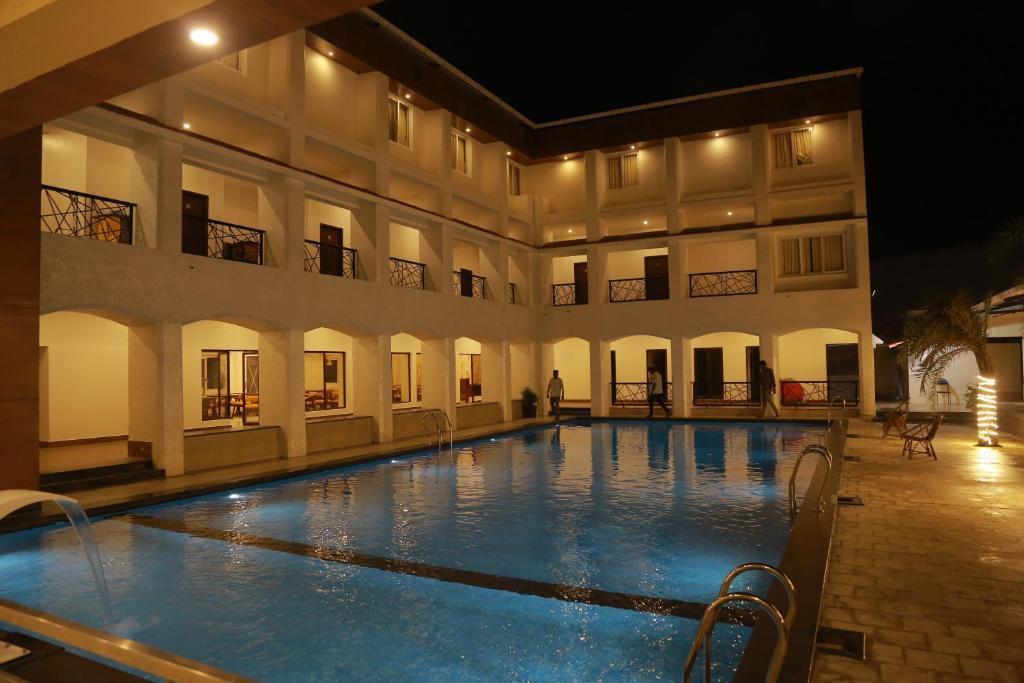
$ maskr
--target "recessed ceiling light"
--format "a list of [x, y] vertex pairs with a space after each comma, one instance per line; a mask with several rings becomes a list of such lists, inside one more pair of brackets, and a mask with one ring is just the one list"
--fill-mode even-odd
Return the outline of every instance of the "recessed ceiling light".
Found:
[[645, 226], [649, 224], [649, 221], [647, 220], [643, 220], [643, 225], [645, 225]]
[[465, 132], [468, 133], [469, 133], [471, 129], [468, 126], [466, 129], [465, 127]]
[[730, 216], [734, 215], [733, 214], [733, 212], [731, 211], [727, 211], [727, 215]]
[[630, 149], [632, 150], [634, 150], [636, 149], [636, 145], [630, 145]]
[[186, 122], [185, 121], [182, 125], [183, 129], [185, 129], [187, 130], [191, 128], [190, 123]]
[[719, 132], [715, 132], [714, 135], [716, 137], [720, 137], [720, 133]]
[[191, 40], [195, 43], [202, 46], [211, 46], [216, 45], [219, 41], [218, 35], [211, 30], [204, 28], [199, 28], [191, 31], [189, 35]]
[[334, 56], [334, 52], [332, 51], [328, 51], [328, 55], [329, 57], [333, 57]]
[[563, 160], [568, 160], [568, 155], [563, 155]]
[[411, 93], [406, 93], [404, 97], [407, 99], [410, 99], [411, 97]]
[[510, 151], [506, 151], [506, 155], [509, 156], [513, 155], [512, 154], [512, 152]]
[[573, 229], [569, 228], [571, 229], [568, 229], [568, 233], [571, 234], [573, 233]]
[[805, 124], [810, 124], [812, 120], [808, 119], [806, 121], [805, 119]]

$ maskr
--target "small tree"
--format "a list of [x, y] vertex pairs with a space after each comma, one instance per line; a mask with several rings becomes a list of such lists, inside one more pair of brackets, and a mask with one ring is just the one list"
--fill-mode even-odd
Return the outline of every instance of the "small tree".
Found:
[[980, 312], [973, 306], [968, 293], [961, 291], [953, 296], [949, 301], [909, 315], [905, 323], [903, 355], [908, 362], [913, 364], [914, 374], [920, 381], [921, 392], [926, 393], [934, 409], [936, 402], [938, 384], [952, 363], [965, 354], [973, 355], [979, 370], [976, 404], [976, 410], [979, 445], [996, 445], [997, 439], [995, 378], [987, 346], [989, 303], [987, 298]]

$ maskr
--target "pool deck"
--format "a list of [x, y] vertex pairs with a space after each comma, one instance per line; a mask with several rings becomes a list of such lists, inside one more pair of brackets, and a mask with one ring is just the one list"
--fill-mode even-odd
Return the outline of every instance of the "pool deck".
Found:
[[1024, 443], [1005, 437], [1002, 449], [976, 448], [970, 427], [944, 424], [936, 437], [937, 462], [917, 455], [910, 461], [900, 455], [902, 441], [896, 438], [880, 439], [880, 423], [850, 422], [847, 454], [861, 457], [863, 462], [847, 462], [840, 494], [862, 497], [865, 507], [840, 507], [820, 624], [867, 633], [867, 662], [817, 654], [812, 682], [865, 681], [933, 682], [994, 681], [1009, 683], [1024, 681]]

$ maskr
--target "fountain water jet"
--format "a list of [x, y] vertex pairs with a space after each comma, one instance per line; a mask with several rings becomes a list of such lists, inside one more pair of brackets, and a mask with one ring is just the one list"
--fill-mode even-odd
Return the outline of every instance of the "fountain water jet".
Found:
[[69, 497], [47, 492], [28, 490], [0, 490], [0, 520], [17, 510], [33, 504], [49, 501], [59, 506], [75, 529], [88, 559], [103, 605], [106, 624], [113, 624], [112, 605], [99, 551], [91, 527], [88, 517], [77, 501]]

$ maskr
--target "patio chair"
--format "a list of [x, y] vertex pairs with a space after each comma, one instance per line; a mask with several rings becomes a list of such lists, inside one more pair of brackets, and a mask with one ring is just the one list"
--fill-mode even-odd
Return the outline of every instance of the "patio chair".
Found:
[[935, 415], [927, 421], [923, 422], [903, 432], [902, 437], [904, 441], [902, 453], [907, 455], [910, 460], [915, 453], [924, 453], [937, 461], [937, 456], [933, 444], [933, 440], [942, 421], [942, 415]]
[[894, 411], [886, 416], [883, 422], [882, 429], [882, 438], [886, 438], [891, 432], [901, 436], [906, 429], [906, 424], [909, 408], [909, 400], [904, 400], [898, 403]]

